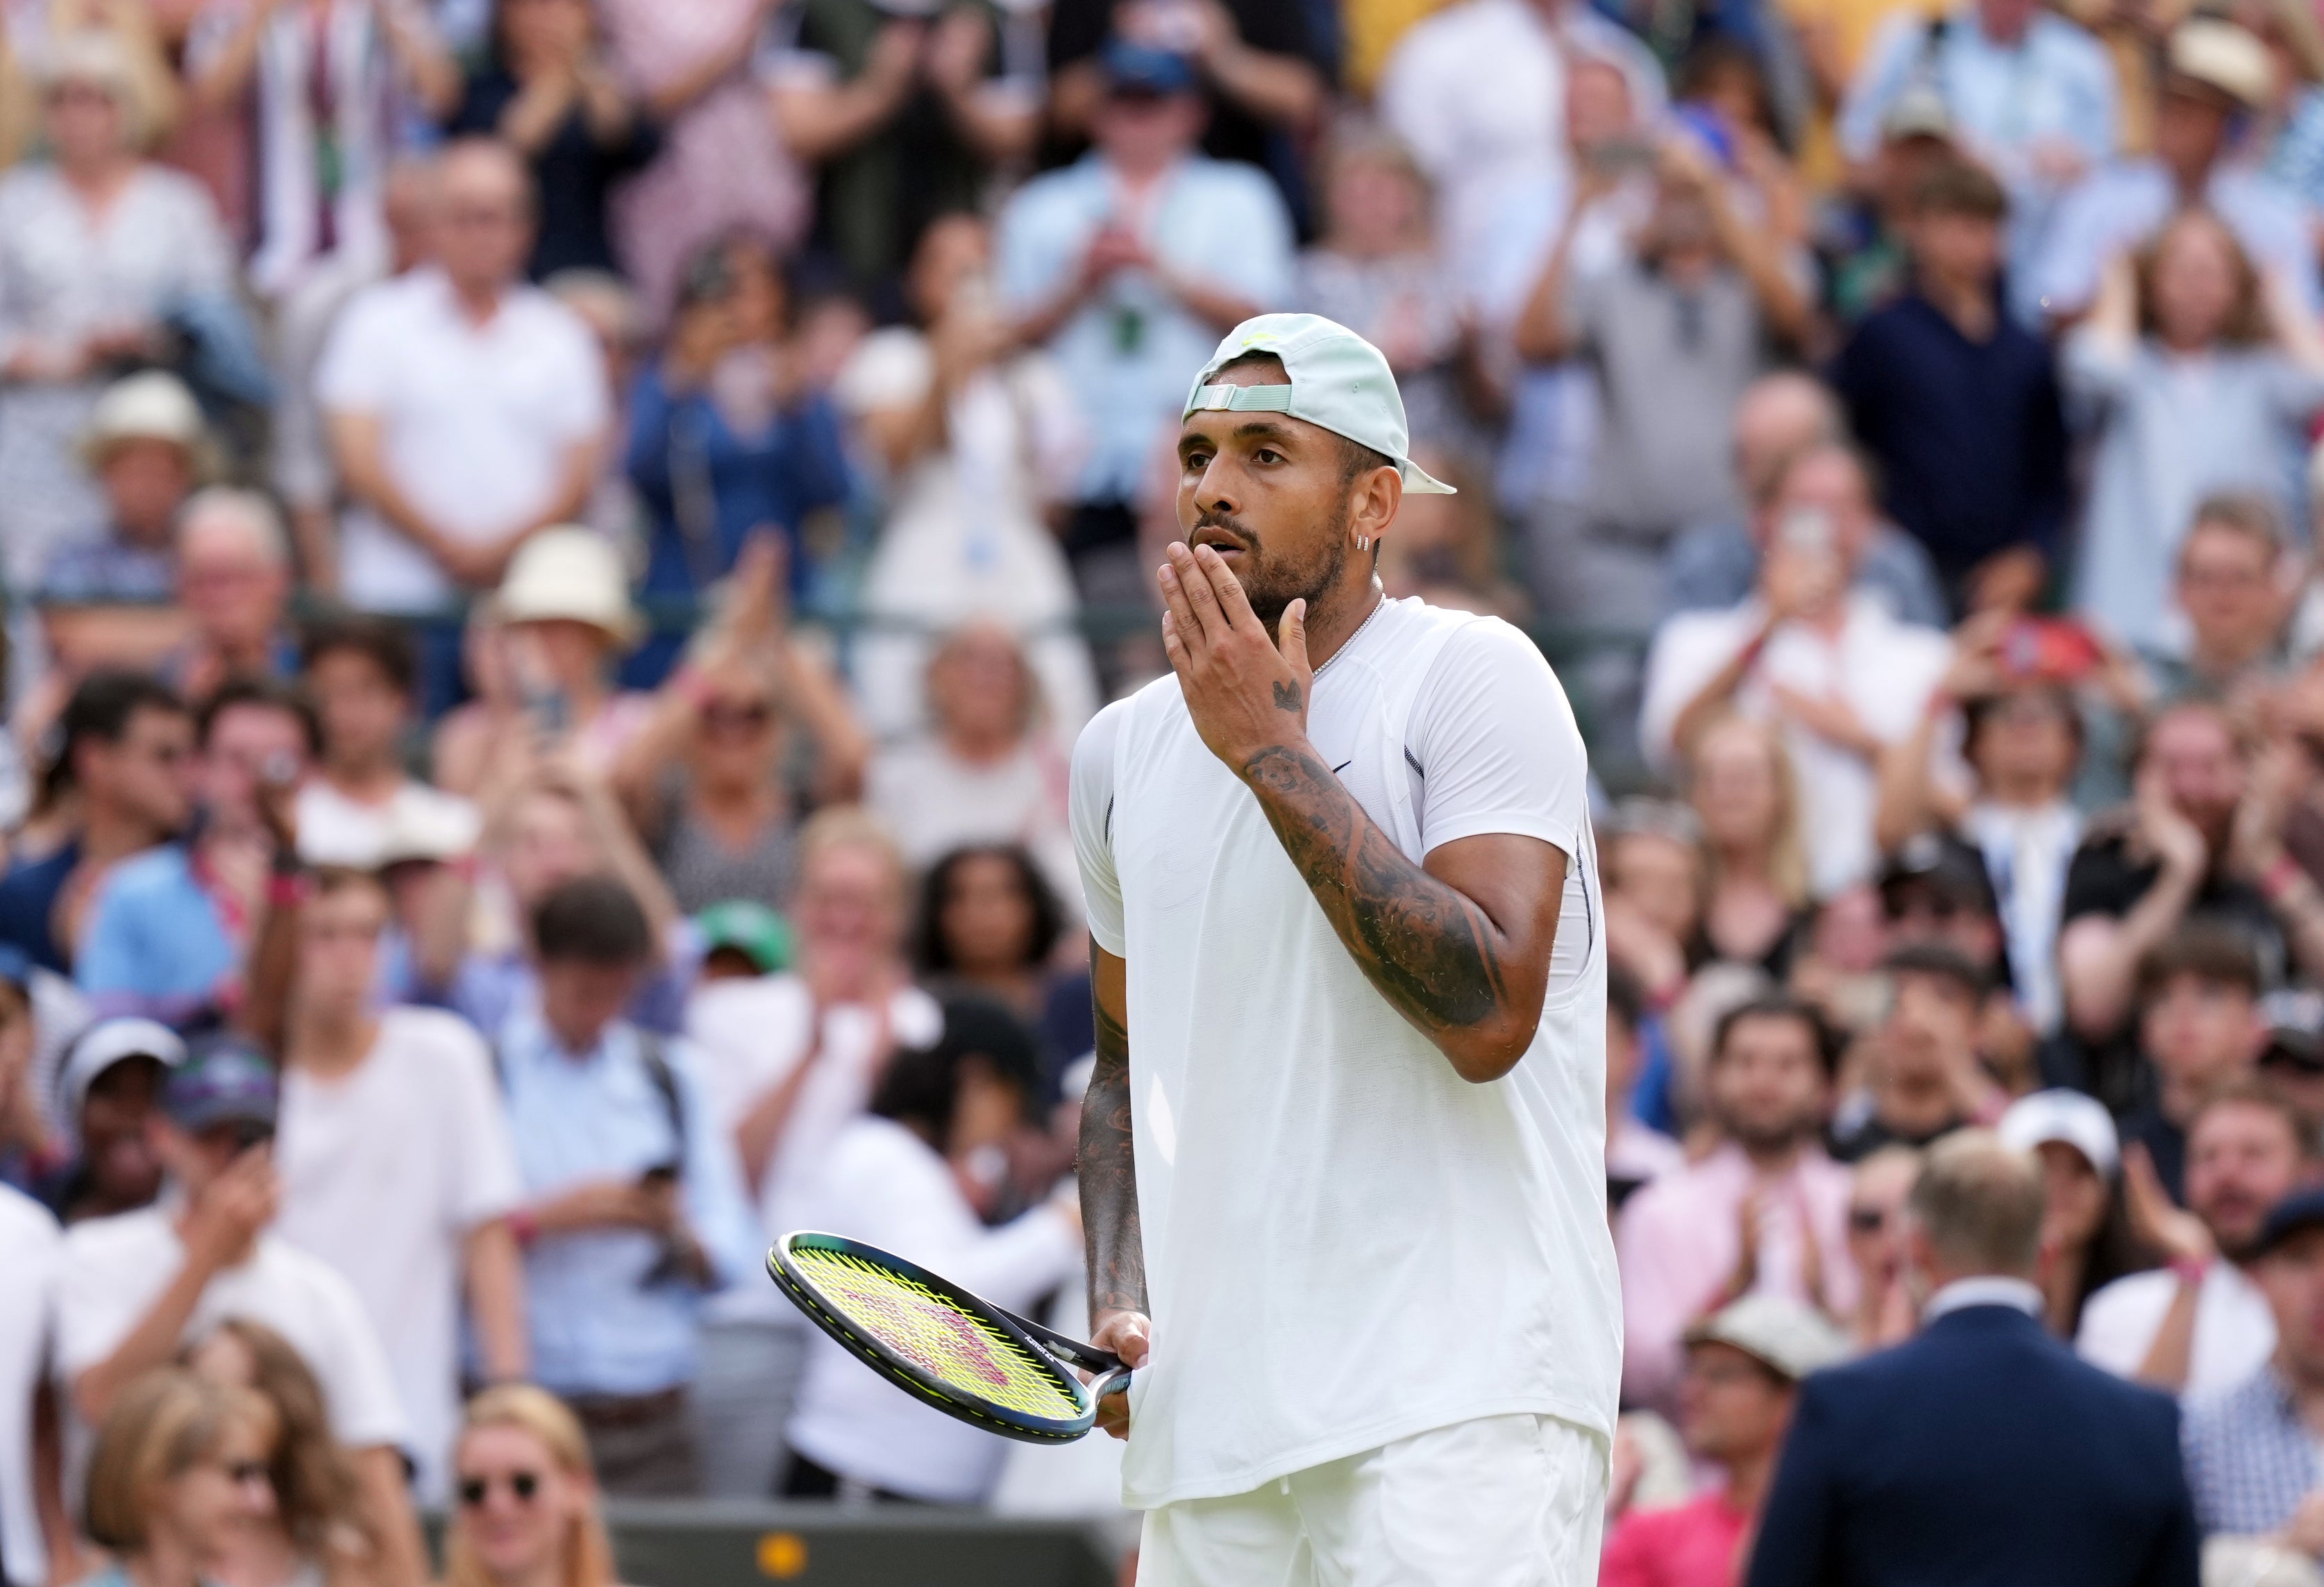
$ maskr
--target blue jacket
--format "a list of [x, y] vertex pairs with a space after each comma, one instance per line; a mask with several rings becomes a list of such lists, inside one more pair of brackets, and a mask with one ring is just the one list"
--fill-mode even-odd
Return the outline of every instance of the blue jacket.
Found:
[[1941, 1316], [1905, 1344], [1812, 1377], [1803, 1385], [1751, 1560], [1747, 1587], [2198, 1587], [2200, 1538], [2179, 1453], [2177, 1404], [2161, 1393], [2122, 1381], [2079, 1360], [2030, 1316], [2003, 1306], [1974, 1306]]

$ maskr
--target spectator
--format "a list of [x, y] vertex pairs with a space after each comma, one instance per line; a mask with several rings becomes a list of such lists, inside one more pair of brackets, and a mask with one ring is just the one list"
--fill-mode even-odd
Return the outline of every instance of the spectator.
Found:
[[472, 1028], [445, 1011], [404, 1006], [374, 1012], [383, 938], [392, 917], [388, 888], [374, 876], [327, 869], [316, 873], [296, 919], [296, 957], [283, 1055], [280, 1237], [339, 1270], [353, 1288], [383, 1342], [408, 1421], [420, 1501], [441, 1504], [450, 1492], [443, 1463], [458, 1416], [462, 1317], [469, 1323], [478, 1371], [488, 1381], [524, 1377], [528, 1340], [519, 1256], [508, 1217], [521, 1196], [516, 1164], [490, 1055]]
[[137, 1210], [152, 1204], [161, 1190], [162, 1167], [153, 1147], [153, 1117], [167, 1073], [184, 1059], [184, 1044], [175, 1032], [150, 1019], [129, 1017], [97, 1021], [81, 1033], [68, 1050], [57, 1081], [73, 1152], [52, 1176], [43, 1193], [51, 1211], [66, 1224]]
[[[1879, 939], [1884, 949], [1937, 947], [1950, 951], [1993, 984], [2006, 974], [2003, 933], [1990, 878], [1974, 850], [1958, 838], [1924, 835], [1907, 841], [1884, 864], [1877, 894], [1883, 926]], [[1885, 1013], [1889, 1000], [1884, 994], [1880, 1006]]]
[[1899, 299], [1858, 324], [1832, 374], [1854, 432], [1881, 466], [1883, 511], [1927, 549], [1960, 611], [2024, 606], [2039, 594], [2060, 555], [2069, 505], [2066, 438], [2058, 383], [2047, 347], [2009, 318], [1999, 291], [2006, 194], [1997, 180], [1980, 167], [1959, 161], [1931, 171], [1914, 192], [1906, 230], [1912, 263], [1911, 284]]
[[2185, 211], [2163, 226], [2135, 264], [2110, 267], [2089, 320], [2067, 336], [2061, 365], [2069, 395], [2096, 437], [2096, 455], [2084, 507], [2073, 597], [2074, 609], [2116, 638], [2150, 651], [2168, 649], [2167, 572], [2201, 499], [2218, 490], [2248, 490], [2275, 501], [2286, 522], [2301, 522], [2292, 486], [2310, 421], [2324, 405], [2324, 346], [2308, 315], [2260, 277], [2229, 229], [2206, 210]]
[[198, 819], [193, 833], [122, 862], [109, 871], [91, 898], [74, 959], [75, 980], [100, 1011], [148, 1013], [181, 1025], [205, 1010], [235, 1010], [244, 990], [244, 973], [275, 896], [272, 882], [292, 866], [283, 821], [316, 744], [316, 718], [304, 699], [278, 684], [246, 679], [228, 684], [213, 696], [198, 718]]
[[2075, 1342], [2087, 1305], [2094, 1294], [2140, 1267], [2121, 1190], [2119, 1140], [2113, 1121], [2101, 1105], [2083, 1093], [2055, 1088], [2021, 1097], [2001, 1117], [1995, 1129], [2004, 1146], [2035, 1156], [2043, 1169], [2044, 1186], [2042, 1260], [2037, 1280], [2044, 1294], [2043, 1318], [2054, 1337]]
[[403, 767], [403, 743], [414, 709], [420, 672], [410, 636], [402, 626], [384, 616], [355, 615], [322, 623], [309, 631], [303, 648], [303, 667], [320, 730], [315, 772], [300, 788], [295, 815], [300, 855], [311, 863], [375, 866], [392, 830], [441, 826], [474, 835], [479, 820], [474, 806], [413, 779]]
[[[942, 1035], [933, 1045], [899, 1051], [890, 1062], [863, 1115], [847, 1123], [835, 1139], [808, 1194], [816, 1212], [809, 1224], [865, 1240], [948, 1275], [999, 1305], [1027, 1308], [1077, 1269], [1081, 1219], [1072, 1200], [1056, 1195], [996, 1228], [985, 1226], [996, 1182], [978, 1170], [978, 1158], [1005, 1146], [1028, 1120], [1041, 1084], [1035, 1048], [1020, 1021], [998, 1005], [964, 999], [945, 1005]], [[981, 1503], [999, 1477], [1003, 1446], [870, 1379], [836, 1343], [817, 1340], [813, 1345], [786, 1436], [794, 1453], [783, 1490], [798, 1498], [885, 1497], [938, 1503]]]
[[189, 632], [161, 669], [189, 701], [205, 702], [234, 678], [285, 678], [298, 670], [299, 651], [285, 620], [292, 580], [288, 541], [281, 518], [268, 499], [254, 492], [215, 488], [199, 493], [187, 503], [178, 521], [175, 560], [177, 601], [188, 620]]
[[1290, 297], [1293, 268], [1290, 226], [1280, 198], [1258, 172], [1194, 153], [1204, 115], [1194, 66], [1182, 56], [1117, 40], [1101, 56], [1105, 90], [1091, 119], [1093, 151], [1072, 167], [1035, 178], [1010, 198], [997, 230], [997, 288], [1023, 342], [1047, 346], [1092, 429], [1094, 448], [1081, 472], [1064, 541], [1084, 600], [1146, 604], [1148, 574], [1135, 548], [1135, 502], [1162, 430], [1181, 409], [1186, 370], [1201, 366], [1219, 334]]
[[291, 1342], [324, 1386], [334, 1434], [355, 1454], [367, 1516], [390, 1570], [419, 1572], [422, 1546], [406, 1494], [402, 1451], [409, 1435], [383, 1350], [352, 1287], [330, 1268], [271, 1232], [279, 1189], [269, 1150], [277, 1111], [272, 1068], [246, 1047], [221, 1039], [171, 1070], [152, 1137], [178, 1194], [152, 1207], [76, 1224], [67, 1234], [55, 1317], [59, 1378], [83, 1421], [101, 1424], [143, 1377], [224, 1317], [243, 1316], [265, 1324]]
[[2324, 1317], [2324, 1244], [2317, 1236], [2324, 1223], [2324, 1191], [2308, 1187], [2287, 1194], [2270, 1208], [2250, 1253], [2251, 1265], [2275, 1323], [2276, 1338], [2270, 1356], [2230, 1389], [2189, 1410], [2183, 1432], [2185, 1464], [2204, 1533], [2267, 1538], [2308, 1559], [2324, 1553], [2324, 1533], [2319, 1533], [2324, 1470], [2309, 1431], [2310, 1412], [2324, 1376], [2324, 1338], [2319, 1338], [2319, 1317]]
[[[677, 318], [661, 359], [648, 363], [631, 391], [627, 474], [653, 517], [641, 592], [650, 599], [704, 595], [735, 569], [752, 532], [771, 530], [782, 538], [790, 594], [804, 595], [812, 568], [800, 537], [808, 515], [844, 502], [852, 486], [836, 411], [828, 394], [811, 383], [799, 348], [785, 345], [787, 302], [783, 276], [764, 244], [750, 235], [720, 237], [694, 258], [681, 282]], [[674, 641], [651, 648], [653, 682], [677, 656]]]
[[[842, 374], [836, 395], [886, 470], [886, 515], [862, 592], [868, 613], [939, 632], [982, 617], [1016, 630], [1052, 706], [1061, 743], [1087, 721], [1098, 704], [1088, 644], [1065, 629], [1076, 606], [1073, 583], [1050, 522], [1074, 493], [1088, 447], [1088, 430], [1059, 367], [1043, 352], [1018, 347], [991, 298], [990, 228], [975, 217], [956, 214], [934, 222], [922, 235], [906, 286], [917, 325], [888, 328], [867, 337]], [[914, 731], [926, 722], [921, 684], [933, 642], [920, 632], [871, 632], [859, 638], [853, 672], [868, 728], [882, 739]]]
[[385, 7], [341, 8], [310, 0], [302, 5], [229, 5], [212, 0], [196, 14], [187, 42], [188, 83], [197, 109], [227, 111], [254, 101], [257, 247], [247, 269], [252, 284], [263, 295], [279, 297], [332, 254], [385, 255], [383, 188], [400, 106], [415, 100], [431, 118], [449, 113], [460, 93], [459, 69], [424, 10]]
[[1888, 1146], [1874, 1151], [1855, 1166], [1848, 1214], [1848, 1250], [1858, 1278], [1858, 1304], [1847, 1320], [1851, 1342], [1859, 1353], [1895, 1344], [1915, 1331], [1910, 1273], [1905, 1262], [1904, 1206], [1924, 1156], [1912, 1147]]
[[[458, 592], [497, 584], [516, 548], [540, 528], [572, 520], [588, 500], [608, 420], [600, 352], [580, 318], [521, 279], [535, 228], [530, 176], [511, 150], [480, 139], [453, 143], [439, 160], [440, 221], [434, 263], [358, 292], [334, 328], [315, 377], [338, 473], [354, 504], [345, 521], [340, 585], [367, 610], [413, 614], [433, 611]], [[448, 694], [449, 655], [439, 690]]]
[[1992, 1123], [2002, 1112], [2006, 1099], [1978, 1062], [1978, 1039], [1987, 981], [1977, 965], [1949, 945], [1928, 943], [1898, 947], [1885, 964], [1892, 983], [1891, 1003], [1874, 1040], [1862, 1095], [1845, 1099], [1832, 1130], [1834, 1154], [1845, 1161], [1858, 1161], [1886, 1144], [1903, 1144], [1921, 1148], [1972, 1122]]
[[1641, 1073], [1643, 1028], [1648, 1009], [1637, 979], [1618, 966], [1609, 966], [1608, 983], [1607, 1066], [1607, 1163], [1609, 1215], [1619, 1212], [1637, 1191], [1685, 1165], [1685, 1154], [1676, 1141], [1642, 1121], [1632, 1109], [1632, 1095]]
[[1057, 950], [1070, 919], [1059, 895], [1028, 850], [1016, 843], [970, 844], [946, 853], [925, 871], [917, 916], [913, 955], [916, 968], [926, 984], [1000, 1002], [1035, 1033], [1040, 1062], [1034, 1103], [1053, 1101], [1067, 1066], [1093, 1048], [1088, 973], [1083, 967], [1059, 968]]
[[[1681, 612], [1729, 609], [1748, 598], [1758, 578], [1763, 547], [1772, 540], [1775, 525], [1768, 509], [1785, 466], [1796, 453], [1843, 439], [1844, 429], [1837, 398], [1824, 384], [1797, 371], [1779, 371], [1756, 379], [1735, 401], [1731, 422], [1731, 453], [1736, 494], [1746, 510], [1736, 521], [1690, 526], [1673, 541], [1664, 559], [1665, 584], [1658, 622]], [[1856, 586], [1878, 595], [1899, 620], [1925, 626], [1944, 626], [1950, 610], [1927, 553], [1918, 541], [1884, 522], [1875, 527], [1856, 570]]]
[[503, 1385], [480, 1393], [467, 1407], [454, 1459], [459, 1505], [447, 1536], [446, 1587], [524, 1587], [545, 1582], [561, 1587], [614, 1587], [618, 1581], [609, 1536], [598, 1508], [599, 1491], [586, 1433], [572, 1411], [553, 1396], [530, 1385]]
[[779, 973], [792, 967], [796, 958], [795, 938], [788, 921], [772, 909], [753, 900], [724, 900], [696, 913], [692, 921], [703, 938], [704, 955], [696, 986], [724, 980], [744, 980]]
[[17, 852], [0, 883], [0, 941], [13, 946], [42, 968], [66, 973], [91, 901], [111, 868], [170, 839], [184, 824], [190, 810], [186, 767], [193, 753], [194, 728], [180, 699], [164, 686], [138, 673], [99, 672], [83, 680], [73, 691], [60, 718], [60, 747], [48, 774], [51, 799], [69, 794], [71, 801], [61, 843], [43, 855]]
[[[10, 1276], [0, 1290], [0, 1581], [31, 1584], [70, 1576], [77, 1546], [55, 1485], [54, 1407], [49, 1402], [50, 1308], [60, 1263], [57, 1222], [48, 1210], [13, 1186], [0, 1183], [0, 1269]], [[0, 1114], [12, 1109], [27, 1082], [21, 1056], [0, 1057]]]
[[809, 0], [787, 20], [791, 37], [775, 76], [771, 99], [777, 129], [794, 157], [820, 172], [815, 242], [835, 256], [858, 291], [888, 296], [927, 226], [945, 214], [973, 208], [996, 171], [1029, 156], [1039, 130], [1041, 85], [1036, 62], [1009, 60], [994, 23], [999, 8], [966, 4], [891, 9], [871, 0]]
[[867, 801], [892, 831], [908, 863], [921, 868], [964, 844], [1014, 842], [1032, 852], [1052, 885], [1069, 897], [1078, 889], [1065, 807], [1065, 759], [1026, 651], [1012, 634], [993, 622], [965, 624], [946, 637], [927, 663], [928, 732], [883, 751], [872, 761], [867, 781]]
[[1702, 826], [1709, 871], [1700, 937], [1711, 957], [1730, 963], [1758, 964], [1779, 977], [1794, 932], [1804, 921], [1809, 892], [1798, 786], [1788, 750], [1773, 725], [1739, 717], [1721, 718], [1703, 729], [1690, 757], [1690, 802]]
[[206, 1566], [230, 1548], [234, 1534], [263, 1502], [267, 1407], [254, 1392], [224, 1387], [180, 1370], [164, 1369], [127, 1384], [99, 1431], [88, 1465], [86, 1531], [114, 1562], [89, 1580], [90, 1587], [198, 1587], [209, 1577]]
[[612, 876], [583, 877], [557, 886], [534, 908], [532, 937], [540, 985], [538, 1008], [519, 1008], [498, 1030], [495, 1044], [525, 1198], [512, 1222], [523, 1247], [532, 1370], [542, 1384], [574, 1402], [602, 1481], [615, 1493], [669, 1496], [696, 1492], [699, 1471], [687, 1399], [699, 1370], [699, 1314], [704, 1295], [753, 1277], [761, 1241], [750, 1217], [728, 1137], [715, 1124], [690, 1047], [641, 1030], [621, 1017], [655, 956], [654, 936], [635, 898]]
[[2125, 1194], [2135, 1233], [2167, 1259], [2167, 1267], [2123, 1278], [2089, 1299], [2075, 1346], [2084, 1358], [2119, 1374], [2172, 1391], [2190, 1404], [2230, 1389], [2264, 1363], [2277, 1337], [2265, 1301], [2247, 1269], [2268, 1210], [2298, 1185], [2309, 1170], [2313, 1149], [2289, 1111], [2247, 1081], [2221, 1088], [2190, 1120], [2185, 1211], [2174, 1206], [2140, 1157], [2126, 1160]]
[[[712, 1119], [731, 1136], [759, 1211], [759, 1228], [769, 1241], [807, 1224], [807, 1198], [839, 1130], [866, 1107], [882, 1066], [897, 1046], [927, 1046], [942, 1034], [941, 1011], [929, 994], [912, 985], [902, 951], [907, 929], [907, 868], [883, 826], [860, 808], [838, 807], [818, 813], [799, 835], [800, 880], [791, 914], [798, 937], [798, 967], [790, 973], [702, 987], [688, 1004], [686, 1030], [704, 1052]], [[715, 1303], [706, 1336], [705, 1443], [712, 1492], [764, 1497], [782, 1474], [780, 1439], [808, 1343], [806, 1320], [766, 1287], [752, 1286]]]
[[1720, 1018], [1711, 1046], [1703, 1103], [1725, 1140], [1711, 1154], [1660, 1178], [1630, 1198], [1617, 1223], [1626, 1338], [1623, 1373], [1625, 1403], [1668, 1405], [1680, 1376], [1682, 1336], [1698, 1319], [1746, 1295], [1776, 1295], [1844, 1313], [1856, 1299], [1856, 1276], [1849, 1265], [1844, 1233], [1849, 1174], [1826, 1157], [1818, 1140], [1829, 1108], [1833, 1047], [1820, 1014], [1787, 998], [1746, 1002]]
[[1701, 826], [1688, 807], [1664, 801], [1637, 798], [1624, 801], [1611, 813], [1601, 844], [1609, 963], [1636, 977], [1646, 995], [1660, 1006], [1679, 999], [1700, 955], [1705, 883]]
[[1615, 1524], [1608, 1538], [1598, 1580], [1600, 1587], [1700, 1587], [1734, 1581], [1781, 1451], [1800, 1381], [1848, 1356], [1847, 1342], [1820, 1313], [1796, 1301], [1764, 1295], [1738, 1299], [1689, 1329], [1679, 1396], [1681, 1427], [1692, 1459], [1719, 1472], [1720, 1482], [1692, 1501], [1674, 1508], [1629, 1512]]
[[2226, 491], [2201, 500], [2176, 554], [2174, 605], [2186, 624], [2184, 650], [2149, 656], [2145, 660], [2162, 703], [2190, 697], [2217, 700], [2246, 715], [2258, 696], [2283, 677], [2285, 667], [2281, 648], [2292, 598], [2284, 577], [2286, 555], [2277, 505], [2268, 495]]
[[2042, 1333], [2036, 1270], [2043, 1206], [2042, 1177], [2033, 1160], [1978, 1131], [1934, 1147], [1910, 1198], [1912, 1261], [1928, 1286], [1921, 1335], [1902, 1346], [1817, 1376], [1803, 1386], [1760, 1526], [1747, 1581], [1753, 1586], [1976, 1579], [1993, 1583], [2196, 1584], [2199, 1535], [2178, 1457], [2178, 1411], [2165, 1398], [2098, 1373]]
[[2181, 927], [2150, 951], [2138, 968], [2139, 1047], [2153, 1099], [2123, 1120], [2125, 1138], [2144, 1149], [2162, 1187], [2172, 1201], [2184, 1204], [2185, 1127], [2208, 1094], [2220, 1084], [2249, 1076], [2269, 1033], [2260, 1009], [2260, 967], [2246, 937], [2232, 927], [2200, 922]]
[[2260, 272], [2310, 318], [2324, 305], [2315, 256], [2298, 201], [2230, 148], [2231, 137], [2272, 95], [2274, 69], [2262, 42], [2242, 27], [2217, 16], [2196, 16], [2177, 23], [2165, 42], [2153, 153], [2116, 159], [2085, 180], [2061, 203], [2031, 283], [2052, 321], [2070, 320], [2089, 309], [2100, 294], [2102, 274], [2111, 259], [2147, 245], [2180, 211], [2200, 208], [2216, 217]]
[[168, 601], [176, 582], [171, 537], [179, 514], [211, 460], [202, 414], [192, 395], [175, 376], [156, 369], [127, 377], [106, 390], [79, 439], [78, 452], [106, 501], [104, 539], [62, 548], [51, 562], [41, 588], [41, 599], [65, 604], [157, 604]]
[[604, 52], [595, 16], [583, 0], [500, 0], [494, 8], [492, 59], [469, 73], [447, 129], [452, 136], [498, 136], [528, 160], [539, 201], [539, 217], [526, 273], [539, 282], [566, 270], [616, 270], [608, 233], [608, 195], [622, 180], [647, 165], [659, 151], [659, 134]]
[[644, 625], [630, 602], [617, 549], [593, 531], [574, 524], [543, 529], [517, 550], [493, 598], [493, 616], [503, 627], [503, 657], [533, 729], [549, 743], [567, 745], [580, 762], [604, 774], [643, 725], [650, 697], [613, 688], [613, 659], [640, 638]]
[[1941, 633], [1900, 623], [1877, 602], [1849, 589], [1876, 522], [1866, 467], [1845, 447], [1828, 443], [1795, 455], [1781, 471], [1766, 514], [1774, 529], [1754, 596], [1729, 611], [1678, 614], [1658, 630], [1646, 666], [1639, 734], [1650, 764], [1668, 768], [1682, 760], [1710, 719], [1731, 707], [1749, 717], [1779, 720], [1800, 776], [1812, 890], [1823, 897], [1868, 875], [1874, 860], [1875, 761], [1882, 747], [1905, 735], [1945, 669], [1949, 649]]
[[110, 33], [80, 31], [53, 39], [42, 66], [43, 126], [50, 161], [18, 165], [0, 177], [0, 572], [15, 590], [37, 589], [56, 550], [98, 537], [104, 509], [71, 448], [105, 389], [127, 365], [158, 355], [167, 316], [195, 302], [222, 304], [233, 290], [228, 247], [208, 199], [191, 180], [140, 160], [144, 134], [131, 57]]

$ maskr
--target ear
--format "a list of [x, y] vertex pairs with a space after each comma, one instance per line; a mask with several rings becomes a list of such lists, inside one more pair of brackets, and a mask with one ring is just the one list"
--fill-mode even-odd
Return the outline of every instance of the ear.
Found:
[[1375, 545], [1392, 522], [1399, 508], [1404, 487], [1400, 473], [1391, 466], [1374, 468], [1354, 484], [1349, 517], [1351, 535], [1361, 538]]

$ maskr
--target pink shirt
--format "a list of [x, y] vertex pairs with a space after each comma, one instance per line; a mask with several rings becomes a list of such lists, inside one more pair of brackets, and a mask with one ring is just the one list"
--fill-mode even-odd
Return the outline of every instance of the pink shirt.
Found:
[[1714, 1491], [1679, 1507], [1629, 1514], [1617, 1524], [1603, 1551], [1598, 1587], [1730, 1587], [1737, 1578], [1738, 1553], [1752, 1518], [1728, 1506], [1723, 1493]]
[[[1739, 1210], [1758, 1182], [1742, 1149], [1731, 1144], [1642, 1188], [1625, 1205], [1615, 1227], [1625, 1323], [1623, 1404], [1670, 1409], [1683, 1361], [1681, 1336], [1700, 1318], [1733, 1272], [1739, 1250]], [[1812, 1148], [1762, 1196], [1757, 1290], [1811, 1302], [1803, 1270], [1803, 1206], [1821, 1254], [1825, 1305], [1843, 1315], [1857, 1299], [1858, 1282], [1846, 1247], [1846, 1220], [1852, 1171]]]

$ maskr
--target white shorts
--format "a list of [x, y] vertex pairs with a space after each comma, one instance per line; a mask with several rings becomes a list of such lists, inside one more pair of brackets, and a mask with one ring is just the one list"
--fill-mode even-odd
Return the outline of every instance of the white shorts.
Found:
[[1553, 1416], [1510, 1414], [1455, 1424], [1296, 1473], [1246, 1494], [1169, 1503], [1147, 1512], [1140, 1544], [1137, 1587], [1590, 1587], [1596, 1580], [1610, 1452], [1600, 1435]]

